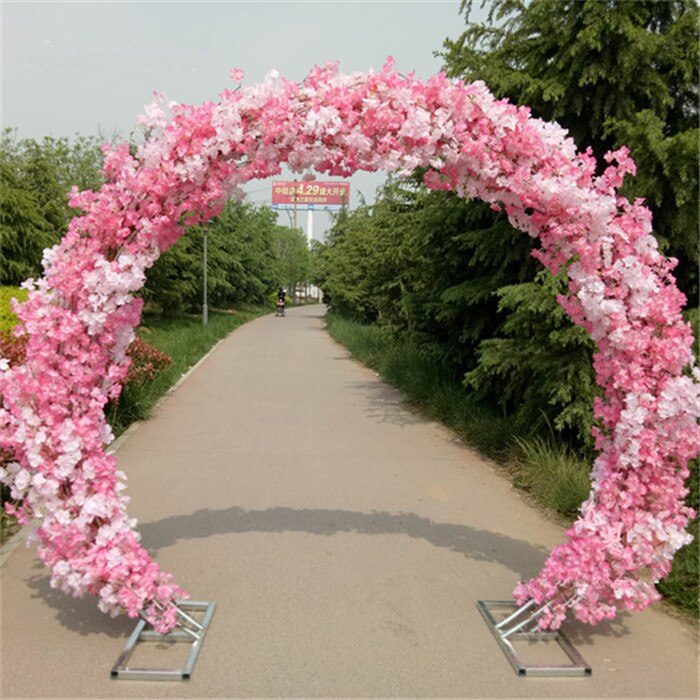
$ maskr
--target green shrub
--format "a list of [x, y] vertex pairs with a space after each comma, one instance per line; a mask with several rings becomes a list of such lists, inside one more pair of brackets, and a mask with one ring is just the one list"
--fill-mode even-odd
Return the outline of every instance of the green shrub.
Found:
[[[656, 586], [661, 594], [683, 610], [697, 618], [700, 613], [700, 584], [699, 580], [700, 566], [700, 529], [697, 516], [690, 524], [686, 530], [695, 538], [691, 543], [680, 549], [674, 557], [672, 569], [668, 577], [658, 582]], [[698, 485], [698, 462], [696, 459], [691, 470], [691, 476], [686, 485], [691, 489], [687, 500], [697, 511], [699, 502]]]
[[465, 384], [479, 396], [494, 401], [507, 413], [512, 415], [525, 434], [536, 435], [553, 429], [562, 438], [580, 446], [592, 447], [593, 399], [597, 392], [592, 364], [593, 342], [583, 329], [572, 324], [556, 300], [557, 293], [565, 292], [567, 284], [566, 274], [562, 273], [557, 277], [544, 270], [536, 274], [535, 281], [502, 287], [497, 292], [499, 312], [507, 315], [498, 335], [481, 341], [477, 353], [478, 365], [465, 375]]
[[588, 497], [590, 490], [590, 463], [582, 459], [561, 444], [552, 444], [540, 438], [525, 439], [516, 437], [515, 442], [517, 449], [517, 468], [515, 474], [516, 485], [530, 492], [542, 506], [569, 518], [576, 515], [582, 502]]
[[26, 300], [28, 292], [24, 289], [18, 287], [8, 286], [0, 286], [0, 333], [5, 332], [10, 333], [18, 323], [17, 317], [12, 310], [11, 299], [15, 298], [19, 301]]

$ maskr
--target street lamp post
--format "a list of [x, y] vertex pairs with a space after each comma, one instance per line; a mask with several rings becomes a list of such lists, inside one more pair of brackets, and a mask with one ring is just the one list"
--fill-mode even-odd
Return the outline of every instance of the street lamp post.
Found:
[[202, 321], [204, 326], [208, 325], [208, 300], [207, 296], [208, 292], [207, 282], [208, 262], [207, 258], [208, 252], [208, 226], [206, 223], [203, 228], [203, 296]]

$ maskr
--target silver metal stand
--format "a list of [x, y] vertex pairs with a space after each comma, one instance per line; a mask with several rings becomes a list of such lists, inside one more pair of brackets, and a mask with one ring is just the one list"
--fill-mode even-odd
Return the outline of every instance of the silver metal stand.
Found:
[[[478, 601], [478, 608], [486, 622], [517, 674], [521, 676], [590, 676], [593, 670], [562, 631], [543, 631], [538, 629], [537, 620], [548, 605], [537, 607], [533, 600], [519, 608], [514, 601]], [[556, 641], [572, 663], [565, 665], [529, 665], [522, 660], [512, 645], [512, 641]], [[495, 619], [494, 614], [506, 614], [502, 619]]]
[[[121, 653], [111, 672], [111, 678], [118, 680], [155, 680], [176, 681], [189, 680], [213, 615], [216, 606], [216, 602], [178, 601], [177, 605], [179, 621], [178, 625], [166, 635], [145, 628], [148, 623], [143, 619], [139, 621]], [[190, 653], [183, 667], [179, 668], [132, 668], [127, 665], [136, 648], [138, 642], [191, 643]], [[198, 621], [186, 612], [204, 612], [202, 619]]]

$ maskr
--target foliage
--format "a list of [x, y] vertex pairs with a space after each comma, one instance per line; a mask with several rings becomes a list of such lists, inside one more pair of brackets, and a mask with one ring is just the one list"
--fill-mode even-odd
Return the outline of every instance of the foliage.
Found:
[[273, 231], [273, 242], [275, 257], [277, 262], [276, 277], [279, 282], [279, 286], [285, 287], [292, 293], [298, 283], [305, 283], [309, 279], [311, 272], [311, 254], [304, 235], [301, 229], [295, 229], [277, 225]]
[[556, 302], [556, 295], [565, 292], [568, 281], [563, 271], [557, 278], [544, 269], [537, 274], [533, 282], [501, 287], [495, 292], [499, 300], [498, 310], [506, 315], [499, 336], [483, 340], [479, 346], [477, 367], [465, 375], [465, 384], [482, 397], [492, 397], [505, 412], [512, 415], [527, 434], [542, 434], [552, 427], [563, 437], [568, 437], [572, 444], [592, 447], [593, 399], [597, 393], [591, 361], [594, 345], [590, 337], [582, 328], [572, 325], [564, 311]]
[[28, 277], [39, 275], [42, 251], [56, 242], [59, 237], [58, 233], [52, 230], [50, 224], [41, 214], [40, 204], [34, 191], [27, 185], [26, 178], [15, 170], [6, 160], [4, 152], [0, 152], [0, 200], [2, 204], [0, 211], [0, 284], [18, 284]]
[[231, 199], [211, 228], [211, 235], [214, 270], [218, 267], [219, 273], [212, 276], [222, 280], [220, 286], [212, 285], [211, 296], [212, 304], [221, 306], [246, 304], [263, 304], [269, 291], [277, 282], [273, 236], [277, 229], [276, 214], [270, 207], [249, 205]]
[[[281, 227], [276, 224], [276, 214], [268, 207], [259, 207], [229, 199], [220, 215], [208, 227], [207, 264], [208, 304], [218, 308], [227, 308], [242, 304], [263, 304], [269, 291], [279, 283], [278, 260], [275, 251], [275, 241]], [[203, 302], [203, 231], [201, 227], [194, 227], [158, 259], [149, 273], [143, 295], [146, 300], [158, 306], [164, 314], [173, 317], [187, 311], [199, 311]]]
[[498, 287], [484, 288], [483, 279], [472, 280], [476, 269], [485, 277], [487, 268], [509, 281], [502, 273], [511, 266], [522, 267], [536, 267], [536, 262], [526, 259], [531, 243], [505, 223], [503, 232], [515, 234], [489, 250], [482, 246], [478, 234], [489, 206], [460, 199], [452, 192], [425, 190], [415, 178], [408, 181], [390, 181], [380, 190], [375, 204], [339, 214], [327, 236], [326, 245], [316, 247], [316, 280], [335, 309], [347, 316], [365, 322], [376, 320], [389, 330], [406, 330], [418, 339], [444, 347], [446, 357], [457, 366], [468, 365], [473, 354], [468, 342], [479, 339], [485, 324], [493, 328], [488, 318], [497, 310], [490, 294]]
[[516, 485], [530, 492], [540, 505], [559, 514], [572, 518], [576, 516], [582, 503], [590, 493], [589, 462], [583, 460], [560, 443], [553, 444], [540, 438], [532, 439], [515, 439], [516, 464], [514, 478]]
[[102, 182], [101, 167], [102, 155], [96, 138], [77, 136], [73, 139], [45, 137], [41, 142], [30, 139], [18, 140], [12, 129], [5, 129], [0, 140], [0, 250], [0, 284], [18, 284], [28, 277], [40, 275], [43, 250], [56, 244], [65, 232], [68, 222], [74, 213], [68, 202], [68, 192], [75, 184], [79, 189], [98, 188]]
[[457, 40], [445, 40], [443, 57], [449, 74], [469, 80], [484, 80], [494, 94], [528, 106], [536, 117], [558, 122], [570, 131], [580, 149], [591, 147], [598, 158], [625, 143], [637, 165], [637, 177], [627, 182], [623, 192], [628, 197], [644, 197], [654, 213], [654, 229], [667, 254], [679, 258], [678, 284], [691, 300], [698, 297], [698, 121], [699, 49], [697, 29], [700, 11], [694, 0], [620, 0], [614, 3], [595, 0], [489, 0], [489, 24], [477, 24], [468, 22], [475, 0], [463, 0], [461, 6], [469, 25]]
[[694, 333], [693, 353], [697, 364], [700, 364], [700, 307], [696, 306], [694, 307], [686, 308], [684, 311], [684, 319], [688, 322]]
[[497, 293], [501, 287], [528, 281], [540, 266], [531, 256], [532, 240], [513, 228], [502, 213], [497, 215], [484, 203], [459, 199], [451, 192], [430, 192], [421, 196], [422, 210], [410, 241], [420, 255], [413, 273], [415, 280], [411, 286], [411, 307], [415, 316], [423, 319], [414, 324], [444, 346], [449, 356], [458, 360], [461, 370], [471, 370], [477, 360], [476, 351], [481, 340], [496, 334], [504, 321], [504, 315], [499, 309]]
[[385, 189], [387, 196], [379, 199], [375, 207], [362, 206], [352, 212], [341, 210], [336, 217], [333, 227], [327, 234], [327, 244], [315, 248], [315, 280], [322, 288], [327, 302], [346, 316], [367, 322], [381, 317], [386, 324], [395, 323], [401, 316], [401, 310], [397, 307], [402, 283], [400, 276], [406, 267], [395, 264], [408, 249], [401, 244], [406, 227], [405, 217], [398, 217], [399, 212], [407, 210], [403, 200], [404, 192], [388, 185]]
[[27, 296], [27, 290], [18, 287], [6, 286], [0, 286], [0, 332], [11, 332], [18, 323], [17, 317], [13, 311], [11, 301], [13, 298], [20, 302], [26, 300]]
[[551, 425], [576, 446], [590, 443], [594, 378], [591, 363], [593, 345], [584, 331], [572, 325], [554, 297], [566, 289], [566, 279], [543, 270], [534, 275], [539, 265], [530, 255], [531, 239], [512, 228], [502, 215], [494, 222], [488, 205], [461, 200], [450, 192], [430, 191], [403, 183], [390, 183], [383, 188], [375, 204], [338, 217], [324, 247], [317, 249], [318, 280], [335, 311], [364, 322], [376, 321], [389, 330], [408, 333], [413, 341], [430, 348], [457, 374], [467, 372], [467, 383], [479, 396], [507, 414], [514, 415], [527, 434], [548, 433]]

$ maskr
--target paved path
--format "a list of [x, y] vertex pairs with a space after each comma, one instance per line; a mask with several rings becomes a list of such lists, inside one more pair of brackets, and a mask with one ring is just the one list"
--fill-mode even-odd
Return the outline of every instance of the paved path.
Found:
[[119, 465], [128, 475], [133, 514], [140, 520], [144, 543], [196, 598], [217, 600], [218, 608], [192, 679], [184, 683], [111, 681], [108, 674], [134, 624], [127, 619], [112, 620], [98, 612], [92, 600], [75, 600], [50, 589], [48, 576], [31, 549], [17, 548], [2, 568], [2, 697], [635, 697], [698, 697], [697, 650], [692, 628], [654, 609], [594, 628], [571, 624], [570, 634], [595, 671], [590, 679], [517, 678], [476, 610], [477, 599], [506, 599], [519, 576], [535, 575], [550, 548], [564, 533], [530, 508], [493, 468], [455, 440], [449, 432], [404, 408], [397, 393], [355, 362], [324, 333], [321, 307], [291, 310], [286, 318], [263, 317], [237, 330], [164, 402], [154, 418], [140, 426], [118, 450]]

